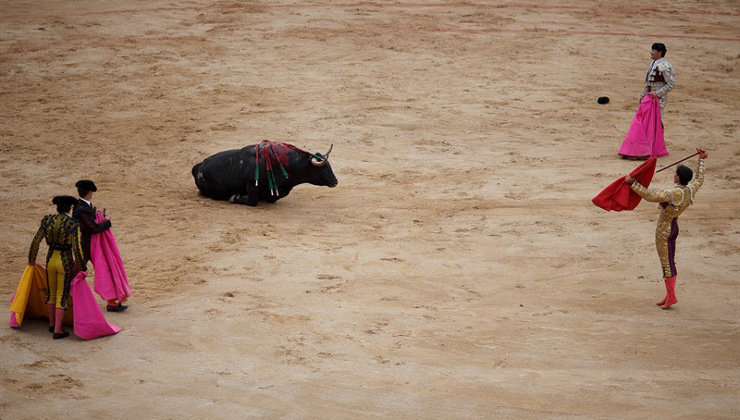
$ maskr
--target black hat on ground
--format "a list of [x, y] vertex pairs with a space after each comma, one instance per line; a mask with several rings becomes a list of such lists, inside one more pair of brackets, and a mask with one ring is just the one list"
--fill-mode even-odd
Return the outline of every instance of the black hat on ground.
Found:
[[56, 205], [69, 206], [76, 204], [78, 200], [75, 197], [67, 195], [59, 195], [61, 196], [56, 196], [52, 199], [52, 203]]
[[79, 180], [75, 185], [75, 186], [78, 190], [82, 190], [96, 192], [97, 188], [93, 182], [94, 181], [88, 180]]
[[598, 97], [597, 102], [600, 104], [608, 104], [609, 102], [609, 97], [603, 96], [602, 97]]

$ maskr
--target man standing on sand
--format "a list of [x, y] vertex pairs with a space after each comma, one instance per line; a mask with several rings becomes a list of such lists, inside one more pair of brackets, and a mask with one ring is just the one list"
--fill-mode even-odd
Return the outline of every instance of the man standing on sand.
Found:
[[636, 160], [645, 160], [652, 156], [657, 157], [668, 155], [668, 151], [665, 145], [664, 136], [664, 125], [662, 119], [662, 115], [668, 100], [668, 92], [676, 86], [676, 80], [672, 65], [665, 59], [666, 49], [665, 45], [661, 43], [653, 43], [650, 54], [652, 60], [645, 77], [645, 84], [640, 98], [639, 105], [632, 124], [618, 152], [623, 159]]
[[[110, 220], [106, 220], [100, 223], [96, 223], [96, 209], [91, 202], [93, 194], [98, 189], [92, 180], [80, 180], [75, 185], [78, 191], [79, 198], [73, 212], [73, 218], [78, 221], [80, 229], [83, 253], [85, 264], [90, 260], [91, 235], [98, 234], [110, 228], [111, 224]], [[106, 309], [110, 312], [120, 312], [128, 308], [116, 299], [108, 299]]]
[[697, 149], [699, 156], [696, 177], [692, 180], [693, 173], [690, 168], [683, 165], [679, 165], [674, 176], [674, 181], [677, 185], [670, 189], [662, 190], [654, 188], [646, 188], [629, 175], [623, 180], [630, 185], [632, 190], [647, 201], [660, 203], [661, 210], [656, 229], [655, 239], [658, 255], [661, 263], [663, 276], [667, 293], [663, 300], [657, 303], [662, 309], [667, 309], [678, 302], [675, 293], [675, 289], [677, 273], [674, 261], [676, 241], [679, 231], [677, 220], [680, 215], [693, 203], [695, 195], [704, 182], [704, 160], [708, 155], [703, 149]]
[[668, 97], [668, 92], [675, 88], [676, 84], [675, 74], [671, 63], [666, 60], [665, 57], [667, 51], [666, 46], [662, 43], [652, 43], [650, 56], [653, 61], [649, 67], [645, 79], [645, 86], [640, 97], [640, 101], [646, 94], [659, 99], [661, 111], [661, 115], [666, 106]]

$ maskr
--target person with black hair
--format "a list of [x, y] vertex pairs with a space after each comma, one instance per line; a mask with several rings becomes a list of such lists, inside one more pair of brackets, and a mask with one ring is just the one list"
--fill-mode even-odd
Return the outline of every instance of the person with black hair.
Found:
[[46, 302], [49, 318], [49, 331], [53, 333], [53, 339], [60, 339], [68, 336], [70, 332], [62, 331], [62, 324], [69, 296], [71, 283], [78, 270], [87, 271], [87, 267], [82, 254], [81, 239], [79, 225], [70, 215], [72, 207], [77, 201], [73, 196], [55, 196], [51, 202], [57, 206], [57, 214], [44, 216], [41, 221], [40, 226], [32, 241], [29, 252], [28, 261], [31, 265], [35, 264], [41, 239], [45, 239], [48, 246], [48, 251], [46, 261], [46, 273], [47, 285]]
[[[74, 208], [73, 214], [73, 218], [79, 222], [81, 234], [81, 240], [84, 258], [86, 263], [90, 260], [90, 250], [91, 238], [93, 234], [98, 234], [106, 230], [111, 228], [111, 221], [107, 220], [97, 223], [96, 220], [96, 209], [91, 202], [94, 192], [97, 192], [97, 188], [93, 181], [89, 180], [78, 180], [75, 185], [77, 189], [79, 197]], [[109, 299], [107, 302], [107, 310], [110, 312], [121, 312], [128, 307], [115, 299]]]
[[695, 195], [703, 184], [705, 167], [704, 160], [708, 156], [705, 150], [697, 149], [699, 157], [696, 175], [692, 182], [693, 173], [691, 169], [683, 165], [679, 165], [674, 176], [675, 187], [665, 190], [645, 187], [629, 175], [625, 176], [625, 182], [631, 185], [631, 189], [647, 201], [659, 203], [660, 213], [656, 229], [655, 239], [657, 251], [662, 267], [662, 275], [664, 279], [666, 290], [666, 296], [657, 304], [663, 309], [667, 309], [678, 302], [675, 293], [675, 289], [677, 273], [675, 262], [676, 239], [679, 233], [678, 218], [694, 201]]
[[86, 262], [90, 260], [90, 239], [92, 234], [99, 233], [111, 227], [111, 222], [107, 220], [101, 223], [96, 223], [95, 213], [96, 209], [92, 204], [91, 200], [94, 192], [97, 192], [97, 188], [93, 181], [87, 180], [80, 180], [75, 184], [80, 198], [76, 202], [73, 212], [73, 218], [79, 222], [82, 235], [82, 241], [83, 255]]
[[648, 94], [659, 99], [661, 113], [665, 109], [668, 98], [668, 92], [675, 88], [676, 84], [676, 79], [674, 70], [672, 64], [665, 59], [667, 51], [666, 46], [662, 43], [654, 43], [651, 47], [650, 57], [653, 60], [650, 65], [645, 77], [645, 85], [640, 98], [640, 102], [644, 96]]

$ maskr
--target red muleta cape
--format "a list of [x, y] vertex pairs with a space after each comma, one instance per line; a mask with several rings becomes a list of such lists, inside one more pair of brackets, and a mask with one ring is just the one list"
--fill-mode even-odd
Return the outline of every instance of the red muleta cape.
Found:
[[[637, 194], [631, 190], [630, 185], [624, 182], [624, 176], [622, 176], [607, 187], [592, 199], [593, 204], [606, 210], [620, 211], [625, 210], [632, 210], [637, 207], [642, 198]], [[653, 157], [633, 170], [630, 174], [638, 182], [645, 187], [649, 186], [655, 172], [657, 158]]]

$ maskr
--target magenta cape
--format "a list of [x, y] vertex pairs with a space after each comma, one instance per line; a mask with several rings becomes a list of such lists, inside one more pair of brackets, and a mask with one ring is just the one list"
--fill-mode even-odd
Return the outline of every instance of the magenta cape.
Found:
[[106, 320], [86, 280], [87, 273], [80, 271], [72, 281], [70, 294], [74, 303], [74, 334], [78, 337], [87, 340], [118, 333], [120, 329]]
[[642, 100], [637, 110], [632, 123], [620, 148], [618, 154], [624, 156], [642, 158], [667, 156], [668, 152], [665, 145], [663, 127], [661, 121], [659, 99], [651, 96], [648, 93]]
[[[116, 299], [121, 302], [125, 301], [131, 294], [127, 276], [116, 241], [116, 240], [110, 228], [100, 233], [91, 235], [90, 256], [94, 269], [94, 290], [102, 299], [107, 300]], [[96, 215], [96, 223], [100, 223], [105, 220], [105, 216], [97, 210]]]
[[[593, 204], [606, 210], [620, 211], [625, 210], [633, 210], [640, 202], [642, 198], [637, 194], [631, 190], [630, 185], [624, 182], [624, 175], [607, 187], [595, 197], [592, 200]], [[636, 168], [630, 174], [635, 180], [645, 187], [648, 187], [654, 175], [657, 158], [653, 157]]]
[[[95, 297], [85, 279], [87, 273], [79, 272], [72, 281], [70, 289], [70, 298], [65, 316], [65, 325], [73, 324], [75, 335], [82, 339], [88, 340], [117, 333], [121, 330], [115, 325], [108, 323], [96, 301]], [[28, 264], [24, 272], [18, 286], [11, 300], [10, 327], [15, 328], [20, 328], [25, 318], [38, 319], [48, 319], [48, 314], [45, 303], [46, 277], [45, 269], [37, 264], [32, 265]]]

